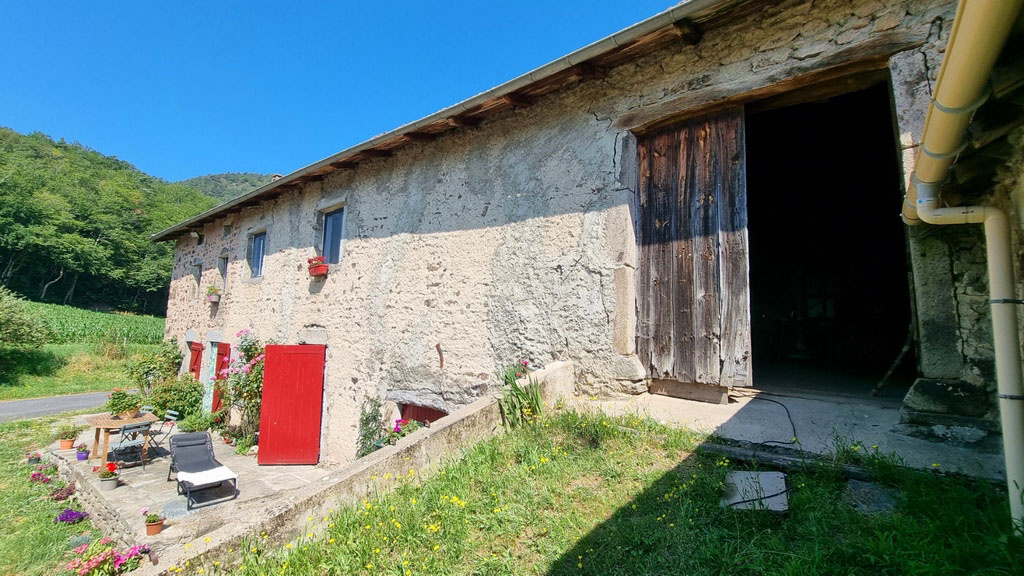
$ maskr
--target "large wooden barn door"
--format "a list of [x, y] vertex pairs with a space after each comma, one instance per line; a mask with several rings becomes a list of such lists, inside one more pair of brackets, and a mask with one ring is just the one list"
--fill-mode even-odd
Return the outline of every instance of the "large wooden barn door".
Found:
[[319, 462], [324, 375], [325, 345], [266, 345], [265, 352], [258, 460], [258, 465], [277, 464], [315, 464]]
[[639, 246], [637, 351], [650, 379], [720, 386], [743, 386], [751, 383], [744, 129], [743, 108], [735, 108], [715, 115], [694, 119], [639, 139], [639, 199], [638, 224]]

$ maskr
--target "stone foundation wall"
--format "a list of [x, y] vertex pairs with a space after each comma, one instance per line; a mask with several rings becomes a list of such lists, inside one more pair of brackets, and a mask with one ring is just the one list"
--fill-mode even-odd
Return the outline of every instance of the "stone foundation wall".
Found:
[[[784, 68], [798, 62], [810, 69], [839, 50], [848, 50], [899, 30], [930, 40], [908, 57], [938, 63], [954, 1], [888, 0], [760, 1], [759, 9], [709, 30], [695, 47], [682, 41], [610, 71], [605, 79], [582, 82], [472, 128], [452, 131], [434, 142], [410, 145], [389, 158], [369, 162], [205, 226], [203, 245], [187, 236], [178, 240], [165, 329], [169, 338], [235, 342], [238, 329], [251, 329], [261, 338], [288, 344], [314, 340], [327, 344], [323, 450], [329, 463], [344, 463], [353, 459], [359, 407], [367, 396], [417, 398], [425, 405], [449, 411], [485, 395], [496, 382], [492, 375], [500, 365], [523, 355], [540, 364], [561, 360], [574, 361], [578, 388], [587, 395], [646, 391], [645, 370], [635, 354], [635, 278], [634, 189], [637, 179], [633, 134], [615, 126], [615, 119], [705, 88], [756, 77], [771, 83]], [[346, 208], [343, 257], [323, 283], [309, 280], [305, 259], [312, 257], [321, 231], [316, 229], [317, 212], [342, 205]], [[927, 101], [927, 82], [907, 82], [897, 100], [900, 118], [914, 122]], [[263, 278], [251, 279], [246, 261], [247, 237], [260, 230], [268, 233]], [[221, 283], [215, 264], [222, 253], [229, 258], [224, 297], [216, 308], [202, 301], [206, 285]]]

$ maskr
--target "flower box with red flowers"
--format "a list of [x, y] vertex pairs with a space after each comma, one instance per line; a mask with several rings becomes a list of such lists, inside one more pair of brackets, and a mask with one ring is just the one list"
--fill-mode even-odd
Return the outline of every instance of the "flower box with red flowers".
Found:
[[328, 275], [329, 266], [325, 261], [324, 256], [317, 256], [307, 260], [309, 273], [313, 277], [324, 277]]

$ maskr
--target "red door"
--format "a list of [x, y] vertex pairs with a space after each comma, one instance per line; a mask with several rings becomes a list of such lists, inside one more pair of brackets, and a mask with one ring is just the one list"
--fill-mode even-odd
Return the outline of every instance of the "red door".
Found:
[[195, 378], [198, 381], [200, 377], [203, 346], [201, 342], [190, 342], [190, 351], [189, 366], [188, 370]]
[[319, 459], [325, 354], [325, 345], [267, 345], [265, 351], [265, 358], [260, 425], [258, 464], [317, 464]]
[[226, 343], [217, 343], [217, 353], [214, 376], [215, 382], [212, 403], [212, 411], [215, 412], [220, 409], [222, 403], [221, 398], [220, 381], [224, 379], [222, 371], [230, 366], [230, 344]]

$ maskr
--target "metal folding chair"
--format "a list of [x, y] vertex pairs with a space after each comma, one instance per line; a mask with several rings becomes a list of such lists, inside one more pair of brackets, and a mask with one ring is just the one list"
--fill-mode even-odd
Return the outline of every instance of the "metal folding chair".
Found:
[[144, 445], [151, 426], [151, 422], [145, 422], [141, 423], [122, 426], [119, 443], [111, 450], [116, 460], [123, 460], [124, 455], [138, 449], [139, 455], [139, 460], [145, 470], [145, 460], [142, 454], [142, 449]]
[[166, 410], [164, 420], [160, 423], [158, 428], [151, 434], [150, 445], [152, 449], [158, 447], [163, 448], [165, 441], [175, 432], [177, 423], [179, 419], [179, 412], [172, 410]]

